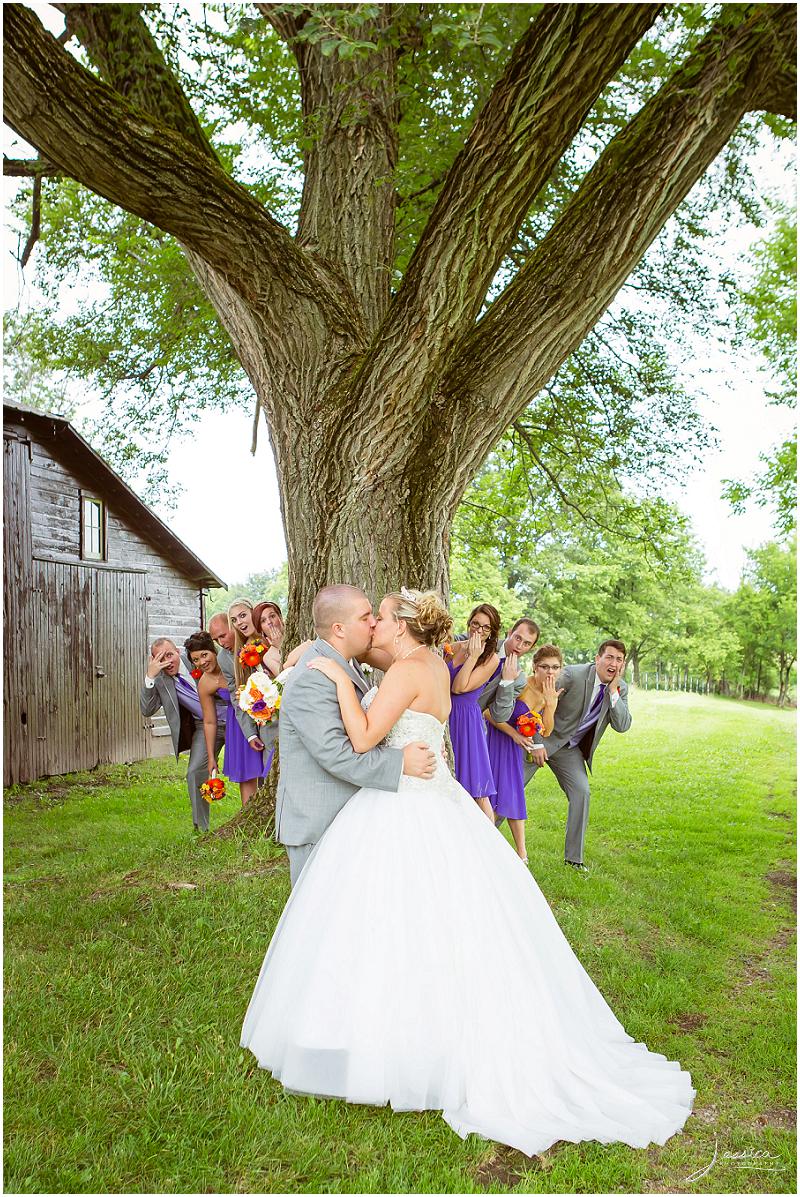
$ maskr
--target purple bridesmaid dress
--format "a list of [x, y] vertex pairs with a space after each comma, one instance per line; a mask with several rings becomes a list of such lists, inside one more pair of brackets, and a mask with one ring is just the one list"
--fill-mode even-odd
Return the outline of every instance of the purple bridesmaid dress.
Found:
[[[487, 747], [486, 724], [479, 703], [479, 696], [490, 678], [476, 690], [463, 694], [452, 693], [452, 706], [449, 718], [449, 727], [454, 756], [455, 774], [458, 781], [473, 797], [493, 797], [496, 791]], [[454, 668], [451, 662], [446, 661], [451, 677], [451, 685], [461, 666]]]
[[[496, 786], [496, 794], [492, 799], [492, 805], [496, 815], [514, 819], [527, 819], [527, 813], [524, 790], [524, 769], [523, 750], [509, 736], [489, 724], [487, 731], [489, 757]], [[529, 713], [529, 707], [518, 699], [511, 716], [507, 722], [508, 726], [515, 726], [517, 718], [522, 714]]]
[[227, 703], [226, 714], [226, 730], [224, 764], [224, 774], [232, 781], [237, 783], [266, 777], [269, 771], [274, 753], [274, 747], [269, 754], [257, 752], [250, 746], [239, 725], [228, 688], [218, 688], [217, 695]]

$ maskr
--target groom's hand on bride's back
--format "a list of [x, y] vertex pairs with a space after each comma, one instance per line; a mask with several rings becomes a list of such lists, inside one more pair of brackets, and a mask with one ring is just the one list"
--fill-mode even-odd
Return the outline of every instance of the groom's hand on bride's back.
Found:
[[435, 754], [424, 743], [413, 743], [406, 746], [403, 750], [403, 773], [409, 776], [426, 779], [434, 775], [436, 764]]

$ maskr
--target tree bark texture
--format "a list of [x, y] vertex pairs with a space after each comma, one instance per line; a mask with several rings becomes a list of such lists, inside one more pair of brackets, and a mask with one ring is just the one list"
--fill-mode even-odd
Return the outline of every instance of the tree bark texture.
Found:
[[100, 77], [85, 70], [22, 5], [5, 5], [5, 104], [7, 121], [55, 168], [176, 237], [240, 356], [267, 424], [277, 466], [291, 580], [289, 637], [309, 634], [311, 602], [317, 587], [336, 580], [359, 584], [374, 598], [405, 583], [446, 589], [450, 523], [466, 487], [497, 440], [592, 328], [672, 213], [749, 110], [794, 111], [795, 10], [793, 5], [725, 5], [708, 36], [603, 152], [555, 223], [503, 294], [481, 315], [490, 285], [524, 218], [599, 95], [661, 10], [654, 4], [547, 4], [530, 23], [455, 159], [397, 292], [390, 292], [396, 199], [393, 179], [398, 150], [397, 49], [383, 36], [394, 8], [385, 4], [363, 34], [379, 47], [365, 57], [324, 56], [319, 46], [301, 38], [303, 9], [256, 5], [296, 54], [309, 145], [298, 232], [294, 238], [249, 192], [226, 174], [136, 5], [60, 5]]

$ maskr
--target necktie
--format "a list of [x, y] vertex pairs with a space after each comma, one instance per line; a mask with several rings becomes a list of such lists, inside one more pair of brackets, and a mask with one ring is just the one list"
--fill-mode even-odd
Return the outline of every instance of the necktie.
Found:
[[597, 693], [590, 707], [584, 716], [582, 721], [573, 738], [573, 743], [579, 742], [582, 737], [589, 728], [597, 721], [606, 689], [606, 684], [601, 683]]

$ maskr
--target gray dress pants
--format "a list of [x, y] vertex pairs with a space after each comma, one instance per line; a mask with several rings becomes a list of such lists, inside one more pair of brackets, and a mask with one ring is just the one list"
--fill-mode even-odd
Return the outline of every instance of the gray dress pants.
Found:
[[[588, 775], [584, 756], [578, 747], [565, 746], [549, 757], [547, 764], [552, 770], [568, 800], [568, 811], [565, 841], [565, 860], [575, 863], [583, 863], [583, 852], [586, 827], [588, 823], [590, 794]], [[524, 786], [528, 783], [539, 768], [532, 761], [524, 764]]]
[[309, 857], [316, 844], [306, 844], [304, 845], [285, 845], [289, 861], [291, 886], [294, 887]]
[[[208, 759], [202, 722], [195, 719], [195, 729], [190, 750], [187, 777], [187, 786], [191, 803], [193, 823], [195, 827], [201, 830], [208, 830], [210, 817], [210, 804], [205, 801], [200, 792], [200, 786], [207, 780], [209, 772]], [[218, 754], [224, 744], [224, 735], [225, 727], [218, 724], [215, 748]]]

